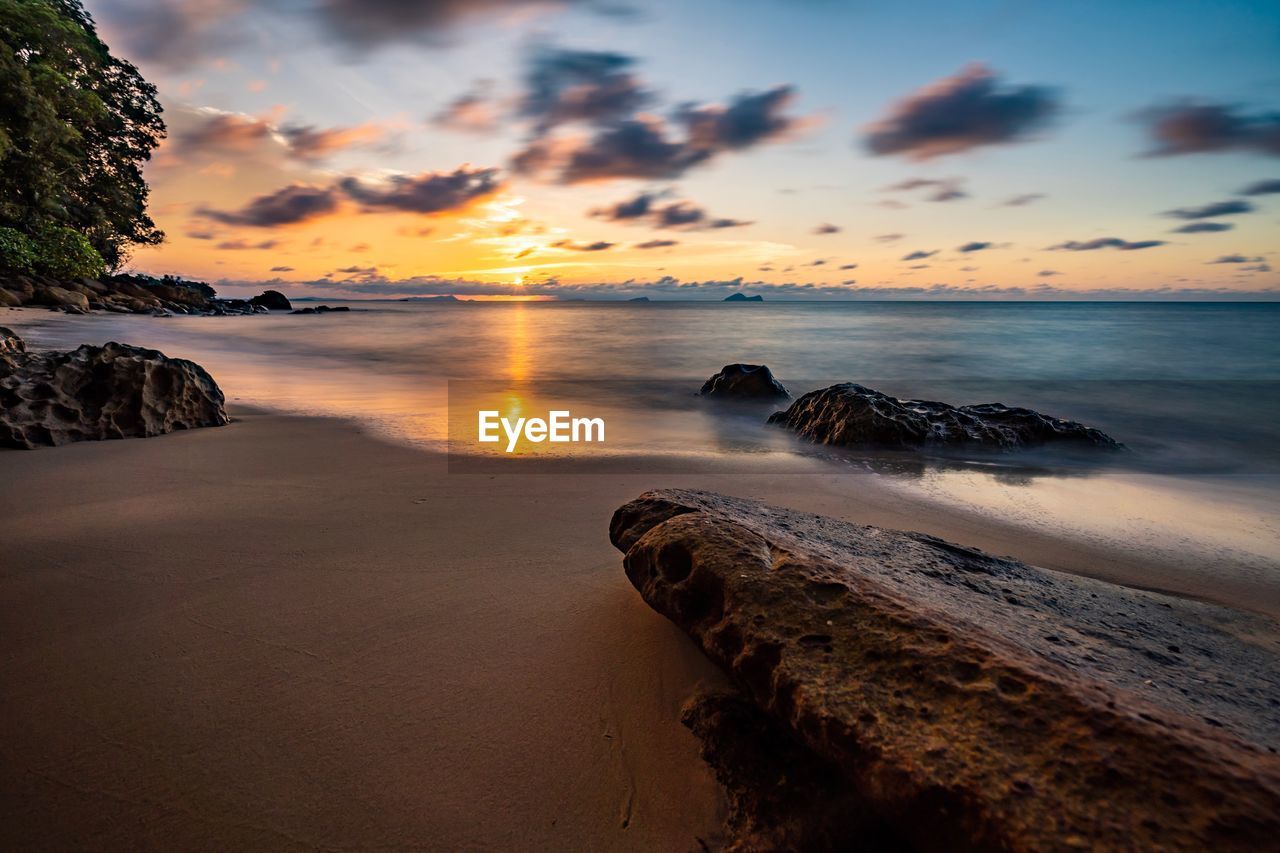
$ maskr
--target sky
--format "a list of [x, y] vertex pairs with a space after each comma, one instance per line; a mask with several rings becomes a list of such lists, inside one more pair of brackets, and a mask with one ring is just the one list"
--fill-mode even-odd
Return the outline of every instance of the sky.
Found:
[[274, 287], [294, 296], [375, 297], [719, 298], [739, 290], [775, 299], [959, 298], [1276, 298], [1280, 275], [1280, 3], [1178, 0], [1076, 3], [808, 0], [87, 0], [104, 40], [158, 86], [169, 134], [147, 167], [154, 217], [168, 239], [134, 253], [132, 269], [207, 280], [228, 296]]

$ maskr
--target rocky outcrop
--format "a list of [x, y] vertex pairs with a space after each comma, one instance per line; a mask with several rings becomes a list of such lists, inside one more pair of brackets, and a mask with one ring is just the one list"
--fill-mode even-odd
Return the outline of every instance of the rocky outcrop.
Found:
[[112, 342], [100, 347], [86, 345], [69, 352], [27, 352], [23, 341], [9, 330], [0, 327], [0, 447], [33, 449], [39, 446], [60, 445], [76, 441], [155, 436], [177, 430], [224, 425], [230, 421], [225, 413], [223, 392], [205, 370], [191, 361], [169, 358], [157, 351]]
[[266, 290], [261, 294], [249, 300], [252, 305], [259, 306], [271, 311], [292, 311], [292, 305], [286, 296], [278, 291], [274, 290]]
[[119, 313], [170, 314], [212, 314], [227, 313], [218, 304], [212, 287], [206, 284], [167, 277], [161, 279], [132, 275], [118, 275], [97, 279], [58, 279], [40, 275], [7, 273], [0, 275], [0, 306], [16, 307], [29, 306], [43, 306], [74, 313], [85, 313], [95, 310]]
[[339, 306], [333, 307], [326, 305], [319, 305], [312, 307], [307, 307], [300, 309], [292, 310], [291, 313], [297, 315], [307, 315], [320, 314], [334, 312], [348, 312], [351, 310], [349, 306]]
[[[632, 582], [649, 605], [681, 627], [784, 734], [750, 722], [737, 724], [762, 731], [761, 751], [786, 756], [792, 740], [808, 752], [798, 783], [808, 792], [800, 805], [768, 790], [746, 795], [778, 768], [769, 758], [742, 767], [740, 747], [710, 744], [719, 775], [735, 783], [737, 849], [794, 849], [784, 838], [836, 839], [799, 848], [845, 849], [861, 839], [843, 821], [849, 796], [905, 846], [938, 851], [1067, 849], [1255, 850], [1271, 846], [1280, 833], [1279, 664], [1275, 651], [1224, 632], [1226, 623], [1261, 633], [1243, 614], [1038, 569], [920, 534], [861, 526], [703, 492], [667, 490], [645, 494], [616, 511], [609, 531]], [[723, 711], [690, 709], [694, 730], [715, 737]], [[821, 767], [835, 768], [836, 778], [823, 781]]]
[[723, 399], [754, 400], [787, 399], [791, 396], [787, 390], [773, 375], [767, 366], [735, 363], [724, 366], [721, 370], [706, 381], [699, 392], [701, 396]]
[[740, 292], [729, 295], [721, 301], [728, 302], [764, 302], [762, 295], [753, 295], [749, 296]]
[[996, 450], [1010, 450], [1048, 445], [1070, 445], [1118, 450], [1123, 446], [1102, 432], [1076, 422], [1055, 418], [1032, 410], [992, 403], [956, 407], [945, 403], [916, 400], [901, 400], [853, 383], [843, 383], [802, 395], [786, 410], [772, 414], [767, 422], [791, 429], [810, 441], [828, 445], [898, 449], [978, 447]]

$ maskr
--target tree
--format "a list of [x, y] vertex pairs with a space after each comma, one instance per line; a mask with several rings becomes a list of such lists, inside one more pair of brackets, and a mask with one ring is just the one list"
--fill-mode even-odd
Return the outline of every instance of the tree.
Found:
[[83, 235], [111, 269], [121, 265], [133, 245], [159, 243], [164, 236], [147, 214], [148, 189], [140, 168], [166, 133], [155, 89], [132, 64], [111, 55], [80, 0], [0, 0], [0, 226], [12, 227], [35, 237], [56, 227], [69, 227]]

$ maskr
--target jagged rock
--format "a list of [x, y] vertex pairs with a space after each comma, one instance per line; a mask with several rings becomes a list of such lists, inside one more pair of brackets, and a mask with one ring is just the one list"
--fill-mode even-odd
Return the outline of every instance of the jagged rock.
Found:
[[0, 326], [0, 360], [26, 353], [25, 341], [10, 329]]
[[802, 395], [786, 410], [772, 414], [767, 422], [789, 428], [810, 441], [829, 445], [899, 449], [976, 446], [1000, 450], [1008, 450], [1052, 444], [1067, 444], [1113, 449], [1123, 446], [1102, 432], [1079, 423], [1051, 417], [1032, 410], [993, 403], [957, 407], [938, 402], [898, 399], [853, 383], [843, 383]]
[[721, 370], [706, 381], [699, 392], [701, 396], [729, 399], [789, 399], [791, 395], [783, 385], [776, 380], [767, 366], [735, 363], [724, 366]]
[[286, 296], [278, 291], [268, 289], [258, 296], [253, 297], [249, 302], [255, 306], [260, 306], [270, 310], [275, 310], [288, 311], [292, 310], [292, 305]]
[[[1273, 846], [1280, 833], [1280, 724], [1274, 700], [1280, 693], [1280, 663], [1274, 650], [1223, 631], [1222, 624], [1262, 634], [1246, 614], [1042, 570], [923, 535], [861, 526], [704, 492], [668, 490], [647, 493], [616, 511], [609, 531], [631, 581], [650, 605], [683, 629], [763, 711], [843, 778], [822, 796], [841, 798], [851, 790], [910, 847], [924, 851], [1092, 849], [1257, 850]], [[813, 808], [810, 819], [822, 821], [841, 812]], [[860, 839], [846, 836], [835, 848], [847, 849]]]
[[5, 288], [0, 288], [0, 307], [20, 307], [23, 303], [23, 299], [16, 293]]
[[202, 367], [187, 360], [167, 358], [161, 352], [112, 342], [100, 347], [85, 345], [69, 352], [27, 352], [23, 341], [7, 329], [0, 328], [0, 447], [32, 449], [44, 445], [60, 445], [76, 441], [155, 436], [177, 430], [228, 424], [222, 391]]

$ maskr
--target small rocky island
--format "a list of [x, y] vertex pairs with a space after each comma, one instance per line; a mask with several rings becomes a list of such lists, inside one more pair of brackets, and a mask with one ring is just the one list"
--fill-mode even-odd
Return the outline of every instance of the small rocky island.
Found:
[[802, 395], [787, 409], [769, 416], [768, 422], [795, 431], [799, 436], [822, 445], [913, 450], [933, 448], [970, 447], [1011, 450], [1049, 445], [1071, 445], [1117, 450], [1123, 446], [1099, 430], [1075, 422], [1046, 415], [1030, 409], [995, 403], [961, 406], [923, 400], [901, 400], [854, 383], [842, 383]]
[[749, 296], [741, 292], [737, 292], [726, 297], [721, 301], [730, 303], [751, 302], [764, 302], [763, 296], [758, 294]]
[[24, 341], [10, 330], [0, 326], [0, 447], [27, 449], [81, 441], [155, 436], [179, 430], [228, 424], [221, 388], [202, 367], [188, 360], [170, 358], [157, 351], [113, 342], [100, 346], [83, 345], [72, 351], [28, 352]]
[[1280, 834], [1280, 714], [1280, 669], [1274, 649], [1223, 630], [1233, 624], [1244, 637], [1265, 632], [1247, 614], [1036, 568], [921, 534], [862, 526], [705, 492], [666, 489], [645, 494], [616, 510], [609, 531], [630, 580], [648, 604], [680, 627], [728, 675], [738, 691], [699, 698], [686, 707], [685, 721], [703, 741], [703, 754], [728, 790], [730, 850], [916, 849], [925, 851], [1102, 849], [1111, 850], [1256, 850], [1272, 848]]

